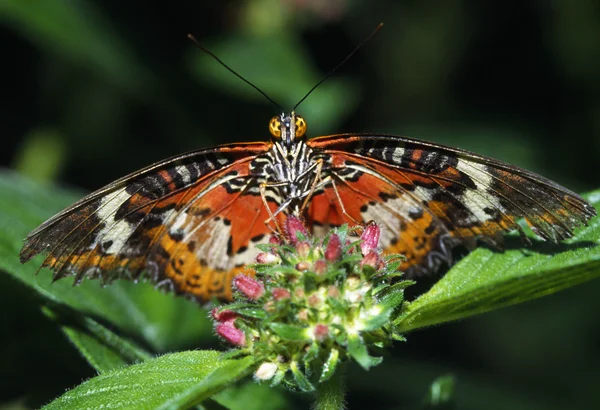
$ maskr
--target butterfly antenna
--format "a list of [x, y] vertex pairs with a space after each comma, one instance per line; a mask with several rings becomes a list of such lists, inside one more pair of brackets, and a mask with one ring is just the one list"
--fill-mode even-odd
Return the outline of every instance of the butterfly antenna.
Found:
[[273, 104], [278, 108], [280, 112], [284, 111], [282, 107], [278, 104], [263, 91], [255, 85], [243, 77], [225, 63], [213, 53], [201, 45], [197, 40], [192, 34], [188, 34], [187, 36], [194, 44], [198, 48], [213, 58], [225, 68], [233, 74], [244, 82], [249, 85], [265, 97], [269, 101]]
[[377, 34], [383, 26], [383, 23], [380, 23], [372, 33], [354, 48], [354, 50], [349, 53], [346, 58], [345, 58], [308, 91], [302, 99], [293, 107], [294, 112], [298, 106], [321, 84], [342, 66], [361, 48]]

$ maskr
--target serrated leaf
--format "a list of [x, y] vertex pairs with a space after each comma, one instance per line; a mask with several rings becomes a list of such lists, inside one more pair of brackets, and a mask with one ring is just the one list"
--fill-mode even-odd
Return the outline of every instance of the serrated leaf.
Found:
[[409, 281], [402, 281], [404, 282], [399, 282], [391, 286], [383, 292], [383, 295], [376, 295], [379, 300], [379, 304], [383, 306], [387, 309], [394, 309], [402, 303], [404, 299], [404, 290], [415, 282]]
[[361, 326], [361, 331], [371, 331], [376, 330], [387, 324], [389, 322], [390, 316], [393, 311], [393, 308], [382, 308], [378, 314], [371, 317], [367, 320], [365, 320], [362, 327]]
[[362, 366], [365, 370], [369, 370], [369, 368], [377, 365], [382, 362], [383, 359], [380, 357], [373, 357], [368, 354], [368, 351], [366, 346], [359, 334], [353, 333], [349, 333], [347, 338], [348, 342], [348, 354]]
[[191, 386], [189, 388], [157, 407], [157, 410], [168, 410], [187, 409], [195, 405], [200, 403], [204, 400], [221, 391], [226, 387], [236, 381], [250, 374], [255, 364], [255, 357], [246, 357], [242, 359], [222, 361], [225, 362], [213, 371], [199, 383]]
[[310, 392], [314, 390], [314, 387], [304, 375], [300, 370], [296, 361], [292, 361], [290, 364], [290, 368], [295, 381], [299, 389], [305, 392]]
[[45, 410], [59, 409], [63, 410], [89, 408], [104, 408], [108, 402], [122, 409], [139, 409], [143, 408], [164, 409], [186, 409], [198, 403], [247, 374], [253, 363], [253, 358], [238, 360], [221, 360], [219, 351], [189, 351], [165, 355], [139, 364], [104, 373], [81, 384], [44, 407]]
[[255, 304], [244, 302], [234, 303], [228, 304], [219, 308], [219, 311], [230, 310], [240, 314], [241, 315], [254, 318], [261, 319], [265, 318], [267, 315], [266, 311], [261, 307], [260, 307]]
[[324, 363], [322, 371], [319, 379], [319, 383], [329, 380], [334, 374], [336, 369], [339, 362], [339, 350], [332, 348], [328, 357], [325, 363]]
[[[600, 277], [600, 219], [596, 217], [590, 221], [588, 226], [578, 229], [574, 237], [559, 245], [548, 244], [532, 237], [533, 245], [531, 249], [525, 249], [517, 237], [507, 237], [507, 250], [503, 253], [479, 247], [456, 265], [426, 293], [408, 305], [394, 323], [400, 333], [471, 316], [554, 293], [560, 290]], [[584, 196], [598, 209], [600, 205], [600, 190]]]

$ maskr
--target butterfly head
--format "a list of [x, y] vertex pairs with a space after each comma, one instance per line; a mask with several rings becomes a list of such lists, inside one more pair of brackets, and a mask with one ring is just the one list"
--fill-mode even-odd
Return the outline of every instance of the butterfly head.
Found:
[[296, 140], [300, 140], [304, 138], [306, 132], [307, 126], [306, 122], [303, 117], [296, 115], [293, 111], [289, 114], [283, 113], [272, 118], [269, 124], [269, 130], [273, 138], [287, 146], [293, 144]]

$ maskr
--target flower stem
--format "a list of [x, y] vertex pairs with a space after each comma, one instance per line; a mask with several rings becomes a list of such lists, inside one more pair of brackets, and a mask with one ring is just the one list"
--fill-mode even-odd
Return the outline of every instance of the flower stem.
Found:
[[332, 376], [329, 380], [322, 382], [317, 385], [316, 396], [316, 400], [314, 410], [341, 410], [345, 409], [345, 384], [344, 386], [345, 365], [341, 364], [337, 371]]

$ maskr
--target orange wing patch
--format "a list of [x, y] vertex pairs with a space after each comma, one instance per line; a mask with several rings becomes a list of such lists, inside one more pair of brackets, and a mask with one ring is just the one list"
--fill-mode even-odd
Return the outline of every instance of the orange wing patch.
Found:
[[[207, 300], [213, 297], [224, 299], [231, 299], [231, 280], [239, 273], [251, 274], [242, 267], [253, 262], [258, 253], [257, 244], [266, 243], [271, 230], [265, 223], [269, 216], [260, 196], [243, 190], [238, 193], [227, 192], [227, 188], [220, 186], [206, 193], [203, 197], [195, 202], [172, 218], [169, 230], [164, 232], [158, 240], [152, 257], [148, 258], [148, 269], [164, 279], [164, 283], [177, 292], [192, 295], [200, 300]], [[272, 213], [278, 207], [275, 202], [269, 203]], [[284, 216], [282, 214], [279, 219], [282, 224]]]
[[[449, 260], [449, 247], [447, 243], [450, 234], [434, 212], [422, 203], [422, 199], [405, 189], [399, 190], [396, 185], [374, 173], [346, 173], [343, 177], [339, 177], [314, 196], [307, 214], [308, 223], [313, 226], [313, 231], [317, 232], [322, 227], [338, 226], [344, 223], [366, 223], [373, 220], [379, 223], [381, 228], [381, 245], [389, 252], [402, 253], [407, 259], [402, 268], [406, 270], [416, 270], [429, 264], [434, 265]], [[347, 162], [348, 157], [340, 154], [333, 156], [333, 164], [348, 172]]]
[[407, 260], [402, 267], [410, 276], [437, 269], [441, 263], [451, 263], [451, 249], [460, 243], [472, 250], [479, 238], [493, 245], [501, 244], [504, 231], [521, 230], [517, 219], [523, 216], [535, 232], [546, 238], [557, 241], [570, 236], [575, 225], [594, 214], [594, 210], [575, 194], [539, 176], [490, 159], [476, 161], [459, 158], [453, 153], [407, 147], [395, 140], [392, 146], [388, 140], [376, 141], [366, 147], [363, 141], [336, 141], [331, 137], [323, 137], [319, 143], [321, 150], [328, 145], [340, 145], [352, 153], [347, 153], [336, 150], [323, 150], [331, 159], [328, 165], [332, 182], [315, 195], [308, 216], [315, 226], [357, 222], [364, 223], [374, 220], [382, 227], [382, 245], [386, 251], [405, 255]]
[[[21, 253], [22, 262], [41, 252], [49, 252], [42, 266], [55, 270], [55, 279], [71, 275], [75, 276], [76, 284], [85, 278], [102, 278], [106, 283], [116, 278], [137, 279], [144, 272], [159, 285], [204, 301], [214, 296], [228, 298], [231, 294], [229, 280], [239, 271], [237, 267], [250, 262], [253, 257], [243, 249], [253, 249], [259, 235], [265, 236], [269, 229], [263, 222], [269, 217], [256, 190], [257, 178], [251, 175], [250, 163], [256, 156], [246, 152], [247, 160], [240, 153], [228, 158], [209, 152], [201, 164], [170, 162], [162, 169], [153, 168], [147, 174], [143, 171], [90, 195], [48, 221], [30, 235]], [[255, 219], [264, 218], [258, 223], [249, 224], [247, 219], [252, 211], [256, 213]], [[193, 233], [182, 231], [189, 219], [195, 225]], [[229, 214], [236, 219], [229, 227], [224, 221]], [[217, 214], [221, 215], [221, 226], [216, 226]], [[172, 259], [168, 250], [178, 250]], [[261, 143], [264, 152], [270, 145]]]

